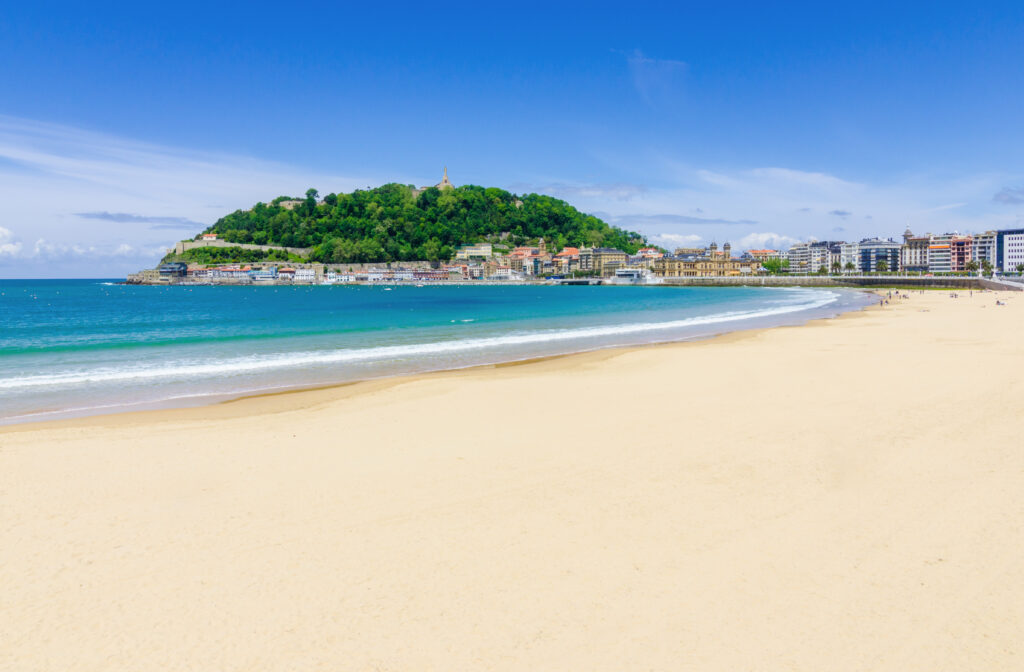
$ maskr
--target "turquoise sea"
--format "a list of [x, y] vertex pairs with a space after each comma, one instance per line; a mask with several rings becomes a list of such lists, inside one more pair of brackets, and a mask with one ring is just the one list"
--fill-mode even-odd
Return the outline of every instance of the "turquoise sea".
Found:
[[853, 309], [870, 302], [862, 293], [840, 290], [737, 288], [494, 286], [361, 286], [177, 287], [129, 286], [101, 280], [0, 280], [0, 424], [166, 406], [195, 405], [252, 393], [523, 359], [613, 346], [699, 338], [727, 331], [800, 322]]

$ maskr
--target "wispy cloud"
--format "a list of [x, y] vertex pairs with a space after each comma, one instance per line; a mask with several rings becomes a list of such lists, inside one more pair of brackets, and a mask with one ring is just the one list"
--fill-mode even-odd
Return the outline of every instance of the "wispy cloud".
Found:
[[1020, 188], [1004, 187], [993, 196], [992, 201], [1006, 205], [1014, 205], [1024, 203], [1024, 188]]
[[205, 224], [183, 217], [171, 217], [147, 216], [128, 213], [112, 213], [104, 211], [100, 212], [74, 213], [78, 218], [91, 219], [121, 223], [129, 223], [152, 224], [151, 229], [171, 229], [175, 230], [205, 228]]
[[646, 227], [654, 225], [668, 226], [693, 225], [701, 226], [716, 225], [757, 225], [757, 220], [741, 219], [733, 220], [729, 219], [708, 217], [698, 217], [687, 215], [671, 214], [667, 213], [661, 214], [631, 214], [613, 215], [614, 222], [619, 225], [627, 226]]
[[951, 203], [928, 208], [922, 211], [922, 214], [924, 214], [945, 211], [963, 207], [969, 204], [966, 202], [959, 202], [957, 203]]
[[685, 234], [666, 233], [655, 235], [651, 237], [651, 241], [664, 247], [690, 245], [696, 244], [702, 240], [701, 236], [694, 234]]
[[[198, 231], [230, 211], [286, 193], [301, 193], [311, 186], [327, 191], [349, 191], [381, 180], [326, 174], [250, 157], [162, 146], [73, 127], [0, 116], [0, 217], [9, 238], [0, 257], [0, 273], [9, 277], [51, 275], [120, 275], [153, 263], [184, 231]], [[38, 246], [22, 241], [41, 240]], [[51, 263], [58, 258], [67, 263]]]
[[567, 199], [572, 198], [600, 198], [627, 201], [648, 192], [647, 186], [642, 185], [625, 183], [591, 184], [553, 183], [542, 185], [517, 184], [512, 187], [515, 192], [535, 192]]
[[[841, 233], [846, 239], [857, 240], [865, 237], [898, 235], [905, 229], [978, 231], [1015, 226], [1014, 215], [1001, 205], [992, 203], [992, 194], [1009, 181], [1018, 181], [1021, 177], [990, 174], [944, 178], [925, 175], [909, 175], [876, 184], [818, 172], [773, 167], [727, 170], [694, 166], [659, 154], [647, 160], [655, 169], [656, 184], [624, 206], [611, 200], [586, 202], [591, 211], [604, 211], [606, 220], [641, 232], [650, 237], [666, 233], [695, 233], [706, 239], [731, 240], [735, 245], [749, 235], [774, 236], [780, 240], [773, 245]], [[708, 214], [695, 218], [695, 207], [698, 202]], [[833, 231], [841, 220], [843, 232]], [[624, 156], [610, 163], [625, 163]], [[856, 209], [836, 204], [857, 204]]]
[[147, 247], [135, 246], [125, 243], [110, 247], [57, 243], [41, 238], [36, 240], [31, 250], [26, 253], [28, 257], [44, 260], [50, 262], [73, 259], [132, 258], [143, 256], [161, 256], [168, 250], [163, 247]]
[[652, 58], [638, 49], [627, 55], [627, 62], [634, 87], [645, 102], [649, 105], [655, 106], [672, 99], [680, 93], [684, 78], [689, 68], [688, 64], [680, 60]]

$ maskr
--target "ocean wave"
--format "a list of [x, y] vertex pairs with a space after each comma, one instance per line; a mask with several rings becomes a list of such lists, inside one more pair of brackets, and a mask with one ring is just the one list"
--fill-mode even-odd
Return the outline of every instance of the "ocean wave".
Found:
[[832, 292], [815, 292], [816, 300], [745, 311], [731, 311], [662, 322], [648, 322], [517, 333], [499, 336], [327, 351], [312, 351], [241, 357], [208, 362], [180, 361], [133, 368], [109, 368], [15, 377], [0, 380], [0, 391], [53, 386], [78, 386], [101, 383], [126, 383], [152, 381], [173, 381], [217, 376], [224, 377], [311, 366], [408, 359], [519, 346], [634, 335], [652, 332], [677, 330], [771, 317], [821, 308], [837, 301], [840, 295]]

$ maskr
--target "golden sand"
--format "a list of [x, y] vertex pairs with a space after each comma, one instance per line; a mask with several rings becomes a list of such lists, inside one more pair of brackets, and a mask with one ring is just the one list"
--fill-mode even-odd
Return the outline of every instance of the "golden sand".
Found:
[[1024, 670], [1024, 296], [979, 294], [932, 292], [895, 304], [805, 326], [740, 333], [703, 342], [591, 353], [517, 366], [447, 373], [245, 400], [203, 408], [131, 414], [0, 429], [0, 670], [874, 670]]

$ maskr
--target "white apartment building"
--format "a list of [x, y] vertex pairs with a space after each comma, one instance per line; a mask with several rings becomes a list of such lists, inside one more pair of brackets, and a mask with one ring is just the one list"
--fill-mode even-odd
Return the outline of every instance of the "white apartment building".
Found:
[[817, 273], [823, 267], [831, 273], [833, 263], [839, 260], [839, 244], [831, 241], [813, 241], [794, 244], [786, 254], [789, 264], [788, 272], [796, 274], [810, 274]]
[[1017, 272], [1017, 266], [1024, 263], [1024, 229], [1018, 229], [1016, 230], [1006, 230], [998, 232], [998, 237], [1001, 245], [1000, 256], [1002, 260], [1002, 271], [1013, 273]]
[[981, 234], [973, 235], [972, 260], [978, 263], [980, 269], [982, 262], [987, 261], [995, 268], [997, 264], [998, 254], [998, 233], [994, 231], [988, 231]]

